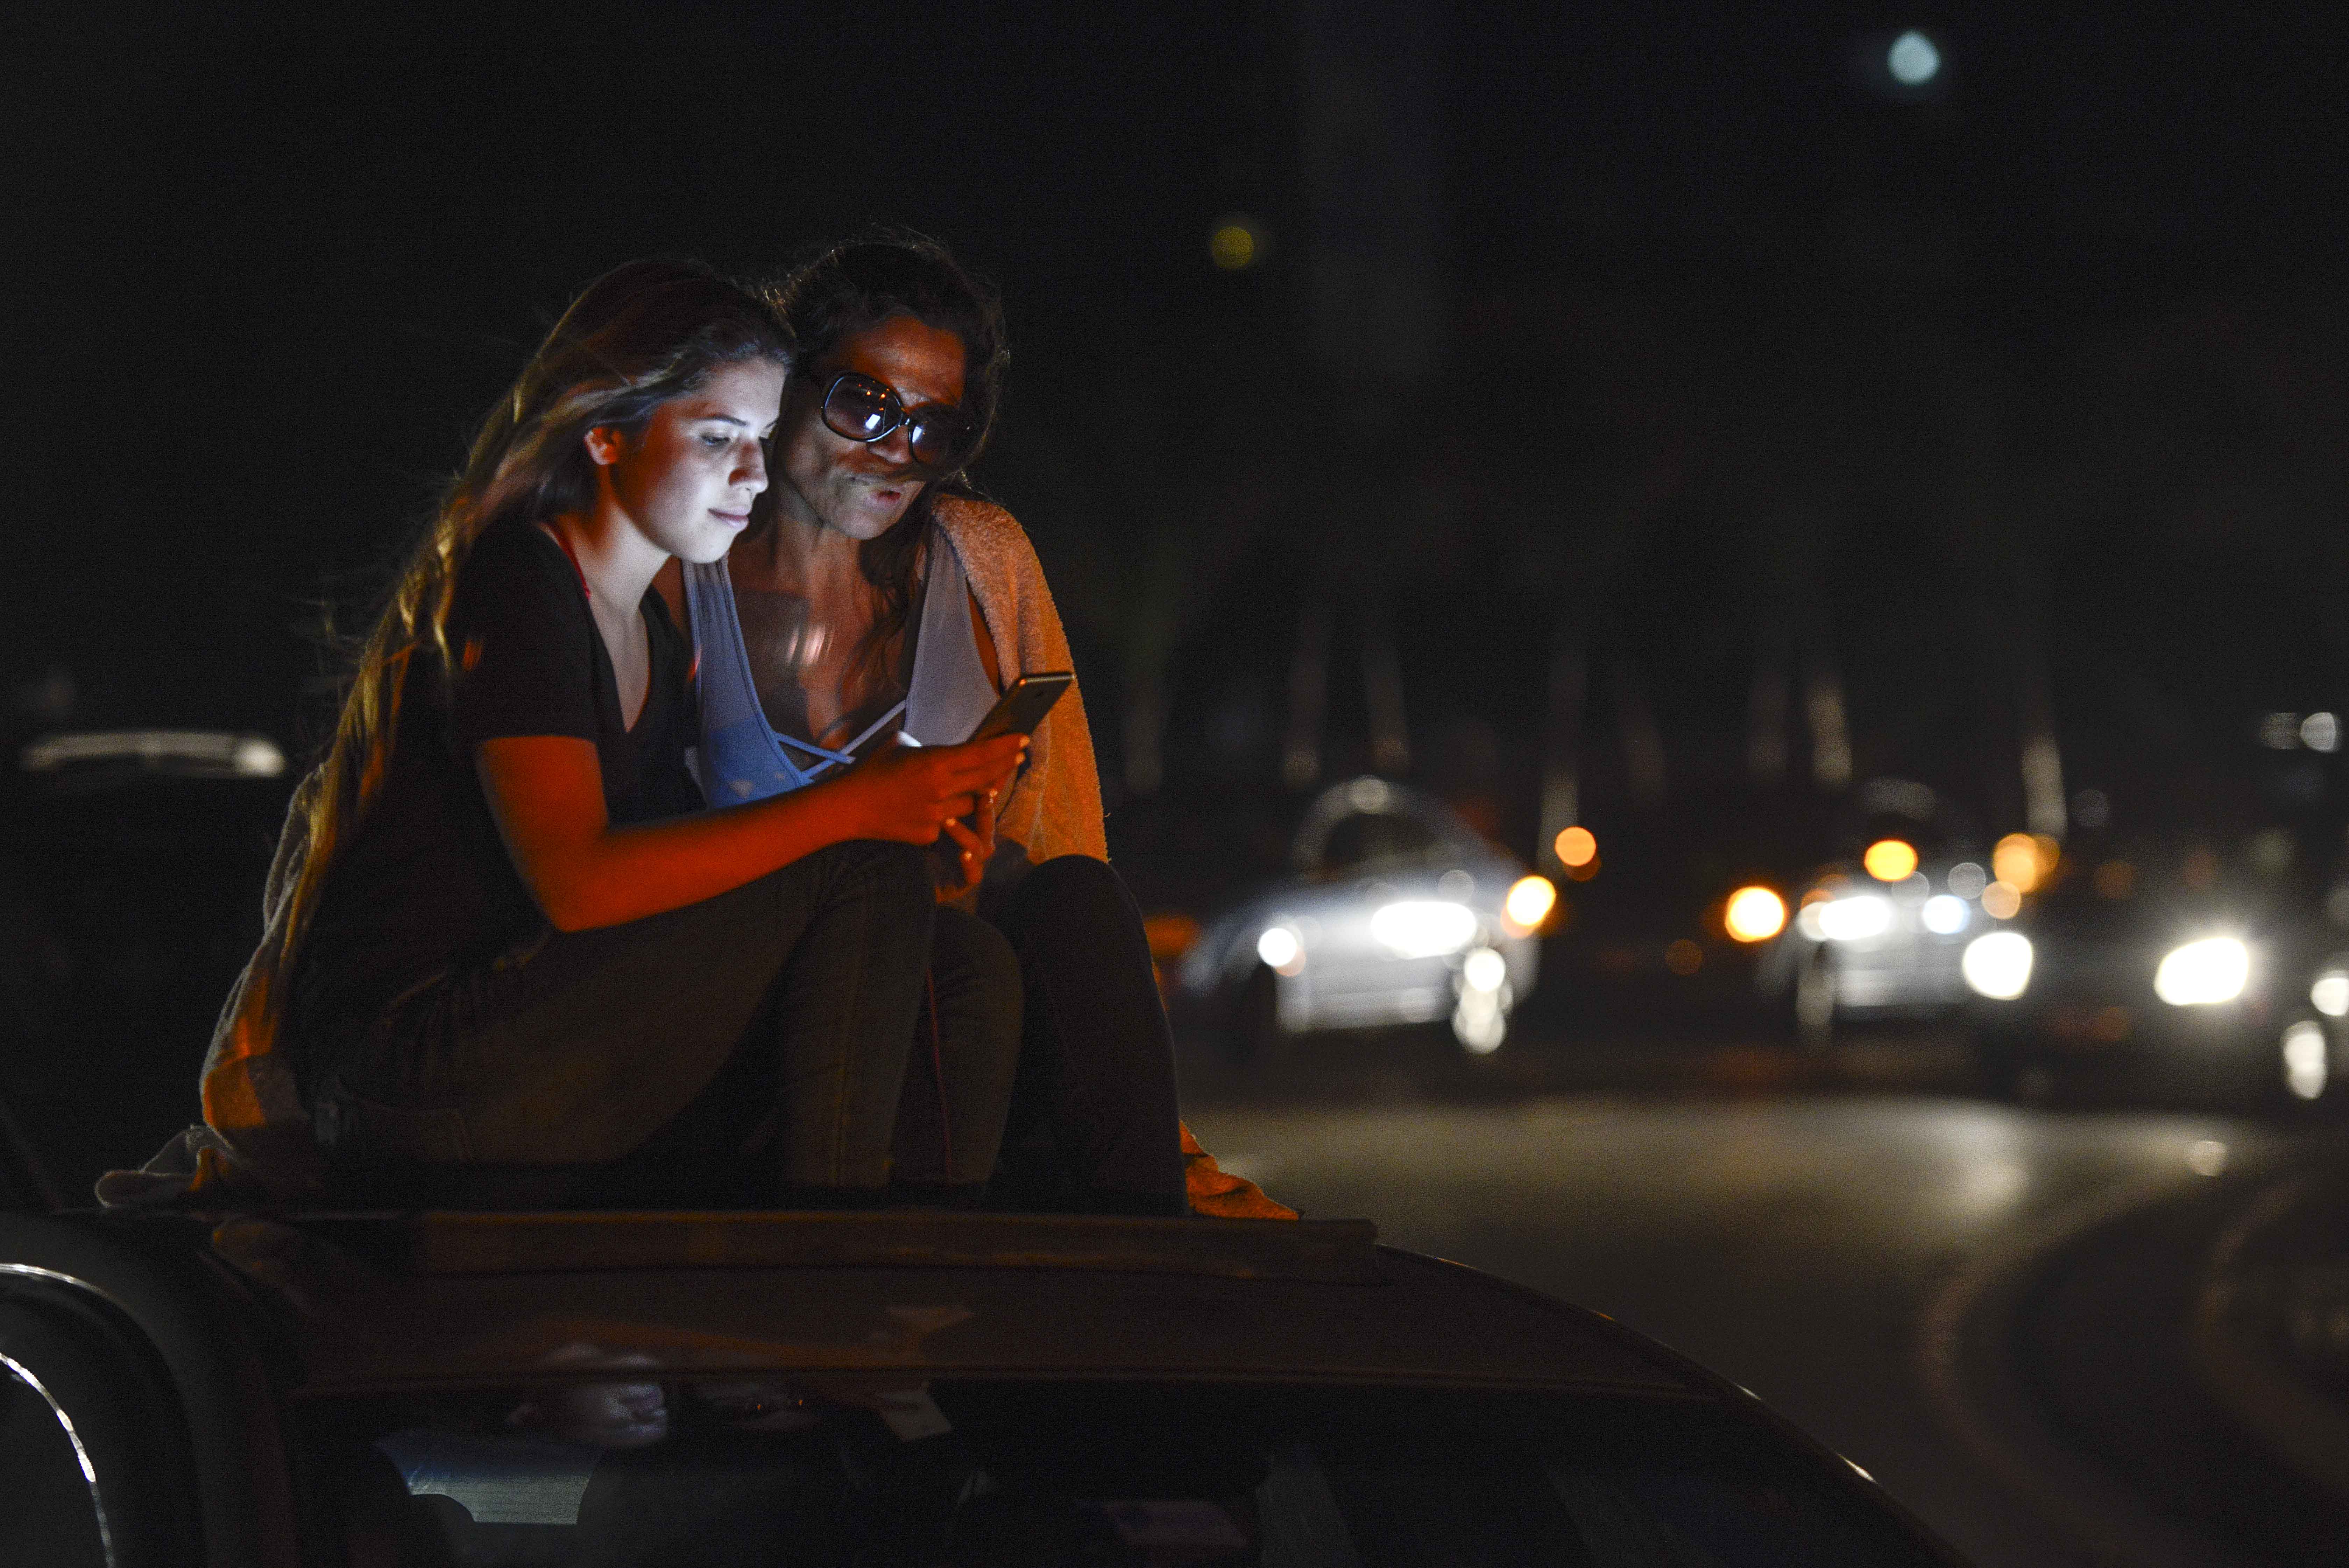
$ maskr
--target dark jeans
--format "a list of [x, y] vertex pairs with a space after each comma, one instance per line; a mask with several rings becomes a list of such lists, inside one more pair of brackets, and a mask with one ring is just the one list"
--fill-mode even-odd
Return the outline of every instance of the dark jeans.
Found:
[[1154, 980], [1139, 908], [1112, 868], [1100, 860], [1071, 855], [1049, 860], [985, 899], [981, 912], [1005, 934], [1018, 956], [1026, 1007], [1018, 1072], [990, 1203], [1018, 1209], [1178, 1215], [1185, 1211], [1171, 1033]]
[[1021, 1043], [1021, 978], [1018, 960], [1006, 938], [984, 920], [954, 908], [936, 910], [927, 987], [917, 1014], [893, 1146], [892, 1185], [916, 1194], [923, 1189], [942, 1189], [976, 1197], [996, 1167]]
[[304, 1043], [322, 1064], [316, 1119], [333, 1162], [346, 1173], [494, 1168], [574, 1175], [530, 1191], [534, 1201], [660, 1201], [714, 1184], [750, 1182], [743, 1201], [851, 1200], [885, 1186], [908, 1054], [925, 998], [935, 909], [926, 857], [911, 846], [857, 841], [831, 846], [719, 898], [618, 927], [544, 936], [490, 963], [448, 972], [408, 992], [367, 1028], [325, 1030]]

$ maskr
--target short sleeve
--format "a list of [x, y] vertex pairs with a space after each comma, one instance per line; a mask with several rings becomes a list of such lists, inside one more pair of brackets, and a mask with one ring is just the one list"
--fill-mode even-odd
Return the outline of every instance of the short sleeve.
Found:
[[483, 540], [463, 569], [450, 620], [450, 649], [457, 663], [450, 730], [460, 756], [468, 756], [481, 741], [501, 737], [553, 735], [601, 740], [595, 696], [593, 628], [574, 569], [554, 544], [529, 536], [537, 531], [514, 528], [495, 540]]

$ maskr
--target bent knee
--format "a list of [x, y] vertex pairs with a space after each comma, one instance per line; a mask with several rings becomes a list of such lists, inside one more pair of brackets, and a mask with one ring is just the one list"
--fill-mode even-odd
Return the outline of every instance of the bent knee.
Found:
[[1073, 854], [1058, 857], [1035, 867], [1019, 885], [1019, 898], [1032, 907], [1049, 906], [1072, 918], [1094, 917], [1107, 919], [1136, 908], [1120, 876], [1107, 862], [1089, 856]]
[[854, 840], [833, 845], [816, 852], [816, 857], [827, 860], [835, 875], [870, 883], [885, 895], [927, 907], [935, 902], [934, 881], [926, 853], [919, 846], [882, 840]]
[[1009, 940], [987, 921], [950, 907], [938, 909], [933, 936], [933, 970], [943, 987], [951, 975], [957, 986], [981, 992], [1018, 1012], [1022, 986], [1019, 960]]

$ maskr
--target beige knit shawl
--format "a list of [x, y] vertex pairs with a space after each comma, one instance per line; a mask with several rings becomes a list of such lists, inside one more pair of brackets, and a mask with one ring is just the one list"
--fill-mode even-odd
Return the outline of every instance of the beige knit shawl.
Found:
[[[1005, 509], [976, 499], [946, 497], [934, 508], [934, 519], [962, 566], [996, 649], [1004, 683], [1021, 673], [1074, 670], [1072, 654], [1036, 553], [1023, 530]], [[1072, 853], [1107, 860], [1099, 779], [1080, 681], [1056, 704], [1032, 738], [1027, 763], [998, 809], [998, 835], [1020, 846], [1031, 864]]]

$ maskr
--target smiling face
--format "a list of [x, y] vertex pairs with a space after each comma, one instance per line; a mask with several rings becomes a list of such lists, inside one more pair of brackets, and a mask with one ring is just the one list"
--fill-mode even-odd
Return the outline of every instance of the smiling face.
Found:
[[721, 558], [747, 524], [753, 499], [769, 485], [764, 443], [774, 432], [784, 380], [782, 367], [762, 359], [719, 367], [698, 389], [659, 404], [641, 431], [632, 435], [600, 428], [588, 433], [587, 451], [601, 468], [615, 507], [646, 539], [665, 553], [700, 564]]
[[778, 505], [787, 516], [861, 540], [878, 537], [896, 524], [920, 493], [928, 476], [915, 462], [903, 426], [875, 442], [863, 443], [835, 434], [822, 421], [821, 400], [834, 378], [844, 371], [859, 372], [890, 386], [908, 410], [929, 405], [960, 406], [964, 393], [967, 354], [958, 335], [900, 314], [844, 339], [793, 385], [780, 440]]

